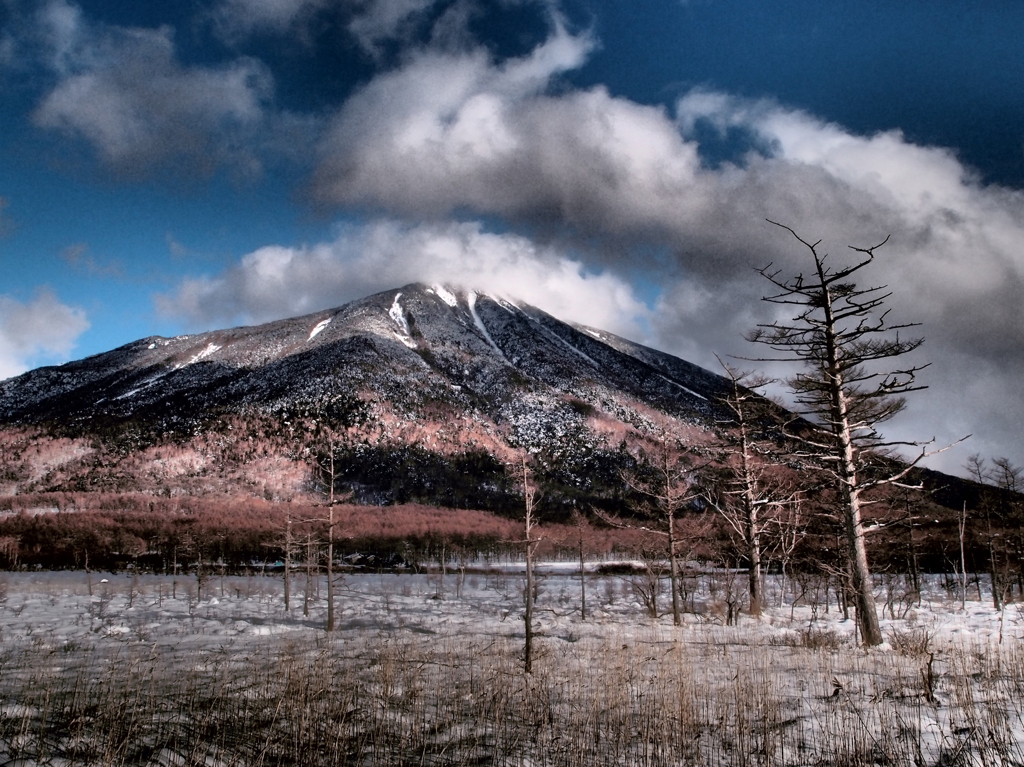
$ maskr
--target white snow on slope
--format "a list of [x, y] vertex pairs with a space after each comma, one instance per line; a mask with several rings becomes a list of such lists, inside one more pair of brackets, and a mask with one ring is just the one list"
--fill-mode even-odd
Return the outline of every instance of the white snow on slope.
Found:
[[397, 293], [393, 303], [389, 310], [389, 315], [395, 322], [406, 336], [410, 336], [410, 329], [404, 314], [404, 311], [399, 301], [403, 293]]
[[543, 325], [539, 320], [534, 320], [538, 326], [545, 334], [561, 343], [567, 348], [598, 369], [602, 368], [596, 361], [584, 352], [571, 344], [559, 335]]
[[328, 318], [318, 323], [311, 331], [307, 340], [307, 342], [310, 341], [327, 327], [331, 322], [332, 318]]
[[177, 370], [186, 366], [196, 363], [218, 351], [222, 347], [214, 343], [210, 342], [203, 350], [194, 355], [186, 362], [176, 364], [173, 369]]
[[166, 373], [162, 373], [144, 382], [139, 386], [114, 398], [116, 400], [120, 400], [129, 398], [142, 391], [149, 388], [165, 377]]
[[700, 394], [691, 390], [688, 388], [664, 376], [659, 374], [659, 378], [660, 378], [668, 383], [677, 387], [694, 397], [707, 401], [707, 398]]
[[193, 364], [211, 355], [222, 348], [222, 347], [211, 342], [201, 351], [192, 357], [188, 364]]
[[439, 284], [435, 284], [430, 289], [449, 306], [453, 308], [457, 307], [458, 303], [457, 298], [453, 293], [443, 286]]
[[503, 360], [508, 361], [504, 354], [491, 337], [482, 320], [476, 310], [476, 302], [479, 295], [474, 292], [470, 292], [467, 297], [467, 304], [473, 319], [475, 325], [490, 345], [499, 355]]
[[416, 349], [416, 343], [411, 337], [411, 331], [405, 316], [404, 310], [399, 301], [402, 295], [401, 293], [397, 293], [393, 303], [389, 310], [389, 315], [398, 326], [401, 332], [396, 332], [395, 335], [403, 344], [412, 349]]

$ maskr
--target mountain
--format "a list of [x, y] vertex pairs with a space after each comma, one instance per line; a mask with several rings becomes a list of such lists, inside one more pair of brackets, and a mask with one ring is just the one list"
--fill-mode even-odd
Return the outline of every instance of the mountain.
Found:
[[[260, 557], [286, 514], [322, 516], [313, 506], [323, 489], [311, 470], [314, 459], [334, 455], [335, 487], [363, 507], [407, 504], [518, 513], [522, 505], [519, 455], [530, 452], [535, 479], [542, 488], [545, 522], [567, 520], [574, 509], [600, 508], [620, 514], [636, 507], [621, 477], [670, 433], [696, 455], [711, 459], [729, 434], [730, 411], [721, 403], [732, 382], [697, 366], [598, 329], [565, 323], [528, 304], [484, 293], [416, 284], [294, 319], [172, 338], [150, 337], [80, 361], [31, 371], [0, 384], [0, 554], [16, 539], [23, 557], [66, 547], [65, 559], [98, 547], [92, 536], [100, 535], [111, 558], [163, 545], [165, 557], [184, 541], [181, 525], [196, 525], [191, 540], [219, 541], [221, 557], [228, 542], [251, 538], [238, 552]], [[869, 508], [871, 529], [897, 531], [872, 537], [872, 558], [900, 569], [907, 561], [939, 569], [959, 550], [956, 514], [961, 508], [986, 509], [986, 527], [968, 547], [979, 562], [992, 557], [994, 535], [1018, 541], [1020, 497], [995, 494], [973, 483], [922, 469], [914, 475], [932, 492], [912, 496], [899, 488]], [[406, 542], [417, 535], [428, 550], [437, 519], [427, 524], [420, 506], [381, 519], [381, 534]], [[807, 477], [805, 459], [788, 457], [777, 428], [766, 427], [793, 482]], [[816, 516], [820, 529], [807, 539], [827, 558], [836, 538], [825, 514]], [[99, 513], [93, 532], [76, 530], [82, 515], [56, 517], [47, 513], [65, 509]], [[804, 499], [813, 505], [822, 485], [812, 480]], [[349, 531], [365, 514], [350, 509]], [[725, 528], [709, 534], [728, 540]]]
[[[697, 366], [598, 329], [569, 324], [525, 303], [478, 292], [415, 284], [305, 316], [265, 324], [170, 338], [150, 337], [73, 363], [37, 369], [0, 383], [0, 423], [13, 435], [44, 432], [55, 456], [6, 473], [6, 493], [110, 487], [112, 480], [102, 453], [119, 455], [116, 488], [169, 493], [226, 490], [234, 479], [250, 490], [255, 480], [237, 455], [242, 442], [250, 443], [249, 455], [264, 461], [263, 492], [274, 497], [300, 491], [304, 445], [291, 442], [303, 413], [316, 414], [338, 398], [361, 409], [366, 421], [348, 465], [352, 481], [370, 501], [390, 502], [396, 495], [364, 475], [394, 475], [398, 463], [507, 460], [515, 448], [549, 452], [566, 469], [565, 486], [593, 483], [595, 472], [613, 480], [616, 469], [606, 462], [624, 443], [667, 426], [688, 429], [698, 443], [728, 415], [721, 402], [729, 381]], [[163, 454], [173, 450], [195, 453], [192, 463], [205, 466], [209, 482], [167, 468]], [[413, 492], [425, 501], [445, 500]]]
[[726, 380], [694, 365], [596, 329], [567, 324], [532, 306], [475, 292], [452, 291], [441, 286], [410, 285], [317, 313], [261, 325], [169, 338], [149, 337], [103, 354], [56, 367], [41, 368], [0, 383], [0, 424], [148, 419], [176, 429], [184, 416], [181, 405], [187, 401], [188, 417], [198, 421], [204, 414], [279, 409], [282, 404], [320, 400], [336, 392], [357, 392], [413, 413], [434, 402], [509, 424], [525, 440], [529, 411], [555, 414], [571, 398], [616, 409], [613, 401], [633, 400], [697, 423], [710, 423], [722, 411], [716, 400], [726, 389]]

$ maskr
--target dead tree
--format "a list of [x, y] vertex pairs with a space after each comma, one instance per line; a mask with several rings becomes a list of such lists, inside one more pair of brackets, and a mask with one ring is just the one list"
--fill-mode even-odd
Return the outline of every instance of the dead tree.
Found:
[[537, 545], [541, 540], [534, 535], [534, 529], [536, 525], [535, 512], [535, 507], [538, 496], [538, 489], [531, 481], [525, 455], [521, 456], [522, 464], [522, 474], [525, 510], [525, 537], [524, 541], [525, 549], [526, 571], [525, 610], [524, 616], [525, 630], [524, 667], [527, 674], [532, 673], [533, 648], [533, 613], [535, 584], [534, 579], [534, 558]]
[[796, 550], [807, 534], [806, 520], [803, 508], [803, 501], [798, 492], [794, 493], [785, 503], [771, 507], [771, 513], [766, 520], [767, 527], [766, 531], [770, 544], [769, 552], [780, 562], [781, 581], [780, 608], [785, 597], [787, 585], [789, 563], [793, 560]]
[[572, 543], [577, 555], [579, 563], [580, 594], [581, 602], [581, 621], [587, 621], [586, 582], [586, 556], [588, 545], [591, 541], [593, 536], [593, 530], [585, 515], [575, 509], [572, 518], [572, 524], [574, 531], [572, 535]]
[[291, 509], [287, 508], [285, 514], [285, 521], [282, 529], [282, 537], [262, 545], [272, 549], [282, 549], [284, 568], [283, 575], [283, 588], [284, 608], [286, 613], [290, 613], [291, 603], [291, 576], [292, 556], [295, 549], [293, 530], [293, 520]]
[[774, 521], [769, 512], [792, 501], [796, 493], [782, 482], [780, 476], [758, 458], [753, 432], [757, 425], [775, 407], [756, 390], [772, 383], [770, 379], [739, 371], [718, 359], [732, 384], [730, 393], [720, 400], [734, 414], [730, 422], [735, 428], [735, 440], [725, 448], [731, 459], [725, 462], [731, 477], [728, 490], [719, 498], [709, 496], [712, 506], [726, 522], [742, 548], [748, 561], [748, 612], [754, 616], [760, 616], [764, 602], [762, 567], [764, 538]]
[[682, 624], [681, 609], [679, 598], [680, 575], [678, 560], [678, 547], [680, 542], [678, 537], [677, 518], [682, 511], [704, 495], [695, 480], [696, 469], [685, 460], [679, 450], [671, 450], [666, 436], [652, 456], [646, 471], [642, 469], [622, 474], [622, 478], [629, 488], [645, 499], [640, 511], [652, 524], [624, 522], [597, 512], [606, 522], [619, 527], [627, 527], [646, 531], [666, 539], [671, 586], [673, 622], [677, 626]]
[[367, 420], [367, 412], [365, 404], [357, 398], [346, 395], [337, 395], [328, 399], [312, 409], [297, 411], [292, 414], [294, 420], [303, 424], [316, 442], [322, 444], [322, 449], [314, 454], [313, 461], [314, 481], [326, 491], [327, 499], [323, 504], [327, 509], [327, 516], [311, 520], [326, 523], [327, 529], [327, 614], [326, 631], [332, 632], [335, 627], [334, 573], [333, 569], [336, 516], [336, 506], [351, 499], [351, 492], [338, 497], [335, 490], [342, 473], [337, 461], [337, 452], [340, 444], [353, 428], [364, 425]]
[[[852, 281], [856, 273], [873, 263], [876, 251], [889, 240], [868, 248], [851, 247], [860, 257], [853, 265], [832, 269], [817, 242], [804, 241], [792, 228], [769, 221], [790, 233], [809, 251], [814, 271], [786, 279], [771, 264], [757, 271], [779, 292], [762, 297], [764, 301], [794, 309], [794, 319], [761, 324], [747, 336], [749, 341], [770, 347], [778, 355], [759, 360], [797, 362], [805, 368], [787, 381], [803, 414], [813, 420], [815, 428], [794, 435], [815, 451], [820, 462], [832, 476], [839, 495], [851, 576], [863, 640], [868, 646], [882, 643], [865, 545], [862, 515], [865, 491], [879, 485], [899, 482], [928, 454], [923, 442], [887, 441], [876, 428], [904, 409], [903, 394], [924, 388], [916, 383], [916, 375], [924, 366], [910, 363], [889, 368], [887, 362], [911, 353], [921, 345], [923, 338], [901, 338], [900, 331], [915, 324], [889, 324], [885, 304], [892, 294], [884, 286], [861, 288]], [[874, 459], [902, 446], [921, 450], [916, 457], [889, 470], [878, 460], [873, 471], [865, 471]]]
[[[1012, 588], [1010, 581], [1002, 577], [999, 564], [1000, 554], [1007, 565], [1009, 559], [1005, 541], [1001, 547], [997, 547], [997, 540], [1003, 540], [1003, 536], [993, 529], [992, 519], [994, 511], [1001, 526], [1005, 532], [1009, 515], [1006, 498], [997, 499], [990, 491], [981, 491], [979, 505], [985, 520], [986, 527], [985, 540], [986, 540], [993, 605], [996, 610], [1002, 609], [1009, 595], [1005, 593], [1008, 587]], [[965, 468], [971, 478], [980, 484], [993, 486], [1010, 493], [1019, 493], [1021, 489], [1022, 469], [1014, 465], [1005, 457], [992, 459], [992, 468], [986, 467], [986, 461], [978, 454], [972, 454], [968, 459]]]
[[327, 611], [326, 632], [332, 632], [335, 628], [334, 570], [333, 571], [336, 518], [336, 505], [351, 500], [351, 492], [339, 498], [336, 494], [335, 487], [339, 476], [335, 453], [336, 445], [333, 433], [329, 433], [327, 440], [327, 454], [317, 458], [315, 466], [317, 477], [326, 490], [327, 500], [321, 504], [327, 507], [327, 516], [306, 520], [326, 523], [327, 550], [326, 563], [327, 593]]
[[292, 549], [292, 521], [290, 510], [286, 512], [284, 546], [284, 604], [286, 612], [290, 612], [291, 559]]

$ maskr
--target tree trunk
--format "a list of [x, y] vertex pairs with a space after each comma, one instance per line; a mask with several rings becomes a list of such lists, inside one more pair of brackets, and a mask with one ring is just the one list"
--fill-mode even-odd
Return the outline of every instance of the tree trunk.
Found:
[[525, 508], [525, 535], [526, 581], [525, 608], [524, 619], [525, 627], [524, 664], [525, 673], [532, 674], [533, 648], [533, 634], [534, 578], [534, 556], [535, 542], [532, 535], [533, 521], [534, 491], [530, 485], [525, 456], [523, 456], [522, 462]]
[[332, 632], [335, 627], [334, 596], [333, 563], [334, 517], [334, 480], [335, 476], [334, 457], [334, 447], [333, 440], [330, 440], [330, 476], [328, 528], [327, 567], [327, 619], [326, 632]]
[[[749, 613], [756, 617], [761, 615], [763, 602], [763, 594], [761, 570], [760, 532], [758, 526], [758, 509], [753, 496], [754, 491], [749, 459], [749, 446], [745, 416], [741, 402], [738, 402], [738, 414], [740, 423], [742, 474], [743, 472], [743, 493], [749, 566]], [[740, 397], [734, 380], [734, 389]]]
[[672, 596], [673, 624], [677, 626], [681, 625], [681, 612], [679, 602], [679, 578], [678, 565], [676, 555], [676, 544], [674, 524], [674, 512], [670, 509], [667, 515], [668, 521], [668, 532], [670, 567], [670, 577]]
[[869, 646], [880, 645], [883, 640], [878, 620], [873, 591], [873, 585], [866, 552], [859, 491], [856, 486], [856, 473], [854, 455], [842, 392], [840, 389], [836, 398], [839, 403], [839, 429], [837, 434], [841, 448], [840, 480], [844, 497], [844, 518], [851, 574], [857, 617], [864, 643]]
[[586, 588], [585, 571], [584, 548], [582, 533], [579, 542], [580, 579], [581, 593], [581, 617], [582, 621], [586, 621]]
[[864, 643], [870, 647], [883, 643], [874, 600], [873, 587], [865, 546], [854, 449], [843, 377], [840, 365], [831, 295], [820, 260], [815, 259], [822, 287], [823, 309], [826, 321], [825, 332], [826, 367], [824, 372], [831, 400], [831, 430], [838, 443], [838, 477], [844, 497], [844, 518], [850, 566], [858, 617]]
[[307, 531], [306, 554], [306, 576], [303, 600], [303, 613], [304, 617], [309, 617], [309, 605], [312, 588], [312, 533]]
[[291, 522], [290, 514], [286, 519], [284, 569], [284, 605], [286, 612], [290, 611], [290, 579], [291, 557], [290, 557], [292, 545], [291, 538]]
[[851, 551], [852, 579], [856, 602], [856, 612], [864, 643], [870, 646], [880, 645], [883, 640], [878, 620], [874, 598], [872, 581], [865, 548], [863, 529], [858, 504], [847, 507], [846, 522], [848, 542]]
[[959, 519], [958, 530], [959, 534], [961, 582], [961, 610], [966, 610], [966, 599], [967, 583], [966, 568], [965, 545], [966, 513], [966, 502], [964, 502]]
[[759, 538], [755, 537], [750, 544], [748, 555], [749, 563], [749, 573], [748, 577], [749, 587], [749, 612], [753, 617], [761, 616], [763, 600], [763, 592]]
[[525, 623], [525, 640], [524, 657], [525, 673], [532, 674], [533, 614], [534, 569], [533, 564], [533, 547], [529, 537], [526, 546], [526, 586], [524, 619]]
[[994, 609], [998, 611], [1002, 609], [1000, 587], [994, 542], [994, 538], [991, 525], [991, 513], [986, 513], [990, 583]]

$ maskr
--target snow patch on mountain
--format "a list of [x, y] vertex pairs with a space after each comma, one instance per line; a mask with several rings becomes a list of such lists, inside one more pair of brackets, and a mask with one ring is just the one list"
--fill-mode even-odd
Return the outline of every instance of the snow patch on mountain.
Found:
[[435, 284], [428, 290], [433, 292], [450, 307], [455, 308], [458, 306], [458, 299], [453, 293], [443, 286], [439, 284]]
[[707, 401], [706, 397], [664, 376], [659, 374], [658, 377], [670, 384], [682, 390], [691, 396]]
[[165, 377], [166, 373], [162, 373], [147, 380], [137, 387], [115, 397], [113, 398], [116, 400], [122, 400], [127, 399], [153, 386]]
[[411, 331], [402, 306], [399, 301], [403, 293], [399, 292], [395, 296], [393, 303], [389, 309], [388, 313], [391, 318], [398, 326], [401, 332], [395, 332], [396, 338], [409, 348], [413, 349], [417, 348], [416, 342], [411, 338]]
[[501, 349], [497, 345], [491, 336], [484, 324], [476, 309], [476, 305], [478, 294], [474, 292], [470, 292], [467, 297], [467, 304], [475, 325], [489, 344], [500, 356], [503, 360], [508, 361]]
[[[210, 356], [222, 348], [220, 345], [210, 342], [204, 349], [194, 355], [187, 361], [176, 364], [173, 369], [177, 370], [200, 361]], [[179, 339], [186, 337], [178, 337]]]
[[393, 303], [389, 310], [389, 315], [395, 322], [406, 337], [411, 337], [410, 329], [405, 316], [404, 310], [399, 301], [403, 293], [396, 293]]
[[211, 342], [205, 348], [190, 359], [189, 364], [192, 364], [208, 357], [223, 347], [220, 346]]
[[332, 318], [328, 318], [318, 323], [310, 332], [307, 342], [310, 341], [326, 328], [331, 322]]

